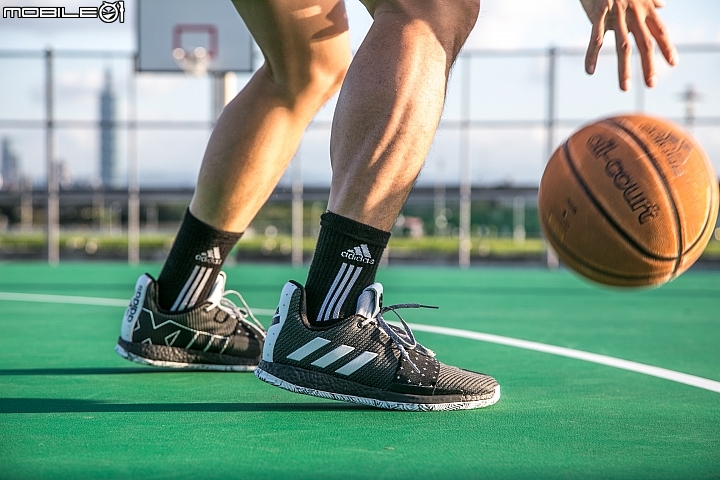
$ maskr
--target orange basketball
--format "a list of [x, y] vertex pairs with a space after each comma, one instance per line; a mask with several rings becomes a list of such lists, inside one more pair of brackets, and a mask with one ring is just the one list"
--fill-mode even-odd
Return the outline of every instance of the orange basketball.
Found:
[[639, 115], [625, 115], [601, 120], [584, 127], [574, 134], [554, 153], [545, 170], [540, 184], [538, 206], [541, 224], [547, 239], [563, 262], [587, 278], [604, 284], [627, 287], [656, 286], [673, 279], [690, 267], [702, 253], [712, 235], [718, 213], [718, 180], [706, 155], [698, 143], [682, 128], [667, 120]]

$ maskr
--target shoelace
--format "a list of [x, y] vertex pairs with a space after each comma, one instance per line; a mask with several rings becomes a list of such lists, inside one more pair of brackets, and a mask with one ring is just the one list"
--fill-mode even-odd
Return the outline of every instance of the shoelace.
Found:
[[[431, 357], [435, 357], [435, 352], [425, 347], [417, 342], [409, 326], [402, 317], [396, 310], [402, 308], [426, 308], [437, 309], [437, 306], [431, 306], [414, 303], [407, 303], [405, 304], [398, 304], [382, 307], [378, 313], [374, 316], [363, 320], [359, 325], [363, 327], [369, 324], [374, 323], [385, 333], [390, 337], [397, 347], [403, 357], [412, 367], [416, 372], [420, 373], [419, 369], [409, 357], [406, 349], [416, 350]], [[390, 324], [384, 319], [383, 314], [391, 310], [397, 316], [401, 323], [402, 327]]]
[[[206, 311], [209, 311], [215, 308], [218, 308], [222, 311], [232, 316], [248, 323], [248, 318], [256, 326], [257, 326], [262, 337], [265, 338], [265, 331], [262, 325], [253, 314], [252, 311], [240, 293], [234, 290], [225, 290], [222, 296], [212, 302], [206, 307]], [[239, 308], [233, 301], [225, 297], [232, 294], [236, 295], [242, 304], [244, 308]]]

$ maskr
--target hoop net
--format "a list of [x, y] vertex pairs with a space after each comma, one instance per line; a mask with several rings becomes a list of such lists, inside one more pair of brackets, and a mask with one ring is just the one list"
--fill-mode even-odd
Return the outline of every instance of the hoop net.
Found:
[[198, 47], [192, 50], [186, 50], [179, 47], [174, 49], [172, 55], [176, 63], [187, 73], [196, 76], [201, 76], [206, 74], [212, 61], [212, 56], [202, 47]]

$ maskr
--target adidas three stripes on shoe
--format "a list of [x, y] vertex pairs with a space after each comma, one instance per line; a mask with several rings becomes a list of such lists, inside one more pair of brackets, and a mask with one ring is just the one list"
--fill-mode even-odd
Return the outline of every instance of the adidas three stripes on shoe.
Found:
[[[171, 368], [234, 371], [253, 371], [259, 362], [265, 336], [265, 331], [237, 292], [225, 289], [226, 277], [224, 272], [220, 272], [207, 299], [195, 307], [179, 313], [162, 311], [157, 304], [158, 283], [146, 273], [138, 279], [133, 296], [122, 320], [121, 333], [115, 349], [118, 354], [127, 359], [142, 364]], [[243, 304], [243, 308], [239, 308], [227, 298], [228, 294], [236, 294]]]
[[471, 409], [492, 405], [500, 399], [500, 388], [495, 379], [489, 376], [445, 365], [436, 360], [434, 352], [417, 343], [408, 326], [398, 314], [402, 327], [389, 324], [382, 315], [398, 308], [423, 307], [417, 303], [382, 307], [382, 285], [376, 283], [364, 289], [358, 300], [356, 314], [326, 327], [310, 325], [305, 313], [305, 293], [303, 287], [294, 282], [288, 282], [283, 289], [277, 311], [268, 330], [261, 361], [254, 373], [258, 378], [273, 385], [293, 392], [389, 409], [419, 411]]

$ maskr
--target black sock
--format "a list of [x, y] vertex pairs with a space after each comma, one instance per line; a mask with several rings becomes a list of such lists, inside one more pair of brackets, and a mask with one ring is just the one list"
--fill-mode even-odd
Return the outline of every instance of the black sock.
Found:
[[188, 209], [185, 215], [176, 238], [158, 279], [159, 306], [165, 310], [177, 312], [189, 309], [203, 302], [209, 294], [226, 258], [242, 234], [218, 230], [195, 218]]
[[306, 285], [307, 313], [310, 323], [318, 325], [327, 325], [330, 320], [348, 317], [356, 312], [357, 299], [365, 288], [374, 282], [381, 257], [390, 237], [390, 233], [375, 228], [341, 216], [328, 211], [321, 216], [321, 227], [315, 252], [309, 271]]

